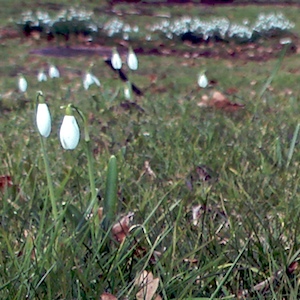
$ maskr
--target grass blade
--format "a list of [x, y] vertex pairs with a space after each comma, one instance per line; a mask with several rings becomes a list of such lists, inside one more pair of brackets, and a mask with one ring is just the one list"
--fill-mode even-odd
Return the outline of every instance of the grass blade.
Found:
[[103, 228], [107, 231], [113, 223], [117, 209], [117, 175], [118, 177], [117, 170], [117, 163], [116, 158], [115, 156], [111, 156], [109, 161], [107, 174], [106, 187], [104, 203], [104, 212], [105, 218], [103, 222]]

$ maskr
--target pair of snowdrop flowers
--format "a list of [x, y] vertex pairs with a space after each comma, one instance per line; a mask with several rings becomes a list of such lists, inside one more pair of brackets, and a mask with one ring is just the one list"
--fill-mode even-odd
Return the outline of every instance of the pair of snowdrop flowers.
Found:
[[[130, 70], [137, 70], [138, 68], [138, 60], [136, 55], [131, 47], [130, 46], [129, 51], [127, 57], [127, 64]], [[114, 47], [112, 52], [111, 63], [114, 69], [117, 70], [122, 68], [122, 60], [116, 48], [117, 47]]]
[[[66, 108], [65, 115], [62, 123], [60, 129], [59, 135], [61, 144], [64, 149], [68, 150], [72, 150], [76, 148], [79, 142], [80, 138], [80, 130], [74, 115], [73, 114], [73, 110], [72, 105], [69, 104]], [[38, 97], [39, 102], [37, 106], [36, 117], [36, 122], [38, 130], [41, 135], [46, 138], [50, 136], [51, 130], [51, 117], [48, 105], [44, 102], [44, 98], [42, 92], [39, 92]]]
[[[48, 74], [50, 78], [58, 78], [60, 77], [60, 73], [58, 69], [53, 65], [51, 65], [48, 71]], [[41, 69], [38, 74], [37, 77], [37, 78], [39, 82], [46, 81], [47, 81], [47, 76], [43, 69]]]

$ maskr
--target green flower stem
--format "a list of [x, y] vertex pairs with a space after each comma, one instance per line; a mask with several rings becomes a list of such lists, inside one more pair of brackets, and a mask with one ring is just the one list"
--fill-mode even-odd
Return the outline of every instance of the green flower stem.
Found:
[[88, 170], [90, 185], [91, 197], [92, 201], [96, 198], [97, 194], [96, 191], [94, 173], [94, 171], [93, 164], [94, 166], [93, 159], [90, 145], [90, 141], [85, 141], [86, 147], [86, 152], [88, 163]]
[[86, 146], [86, 152], [88, 163], [88, 169], [90, 185], [91, 195], [92, 202], [93, 202], [97, 195], [96, 194], [95, 180], [94, 173], [94, 167], [93, 169], [94, 164], [92, 154], [90, 143], [90, 138], [87, 119], [81, 110], [77, 107], [73, 105], [72, 104], [72, 108], [75, 109], [83, 121], [84, 127], [84, 138]]
[[105, 218], [103, 223], [103, 227], [106, 232], [110, 227], [114, 221], [117, 210], [117, 178], [118, 180], [117, 163], [116, 158], [113, 154], [110, 158], [108, 166], [107, 175], [106, 186], [104, 204], [104, 212]]
[[41, 145], [43, 158], [44, 160], [46, 174], [47, 178], [47, 182], [50, 195], [50, 199], [52, 208], [53, 217], [55, 222], [57, 222], [58, 218], [58, 214], [56, 205], [56, 201], [53, 184], [52, 178], [51, 176], [49, 162], [47, 154], [44, 140], [42, 136], [40, 136]]

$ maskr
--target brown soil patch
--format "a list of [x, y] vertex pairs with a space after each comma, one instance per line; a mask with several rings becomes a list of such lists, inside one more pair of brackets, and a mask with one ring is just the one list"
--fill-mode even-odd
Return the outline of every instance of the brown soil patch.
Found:
[[[277, 40], [265, 46], [254, 43], [238, 45], [233, 43], [231, 44], [213, 42], [200, 44], [195, 45], [189, 42], [184, 42], [186, 47], [179, 50], [174, 47], [162, 44], [150, 46], [134, 48], [136, 54], [141, 55], [174, 56], [197, 59], [202, 57], [211, 58], [234, 59], [244, 60], [263, 61], [278, 57], [284, 46]], [[62, 57], [88, 56], [95, 55], [100, 56], [105, 59], [109, 59], [111, 55], [112, 49], [111, 47], [99, 45], [93, 45], [89, 46], [85, 45], [77, 45], [75, 44], [71, 46], [59, 47], [47, 47], [38, 49], [34, 49], [29, 53], [36, 55]], [[293, 39], [294, 42], [288, 46], [287, 55], [293, 54], [297, 52], [299, 41], [294, 39]], [[126, 43], [121, 43], [118, 48], [121, 55], [127, 54], [128, 48]]]

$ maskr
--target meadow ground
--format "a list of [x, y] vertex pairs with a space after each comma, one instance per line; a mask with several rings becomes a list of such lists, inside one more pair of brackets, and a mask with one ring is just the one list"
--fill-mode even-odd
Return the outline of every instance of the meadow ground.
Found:
[[[300, 61], [297, 47], [300, 22], [297, 18], [300, 9], [295, 6], [208, 7], [187, 5], [183, 11], [182, 6], [162, 6], [118, 4], [111, 7], [105, 3], [87, 2], [85, 8], [93, 11], [96, 18], [117, 18], [144, 28], [166, 16], [170, 18], [186, 15], [212, 17], [225, 15], [232, 20], [243, 21], [246, 17], [252, 22], [259, 12], [283, 12], [295, 25], [291, 35], [293, 46], [280, 44], [280, 37], [272, 37], [248, 44], [214, 42], [193, 44], [189, 41], [169, 40], [159, 36], [148, 42], [136, 39], [130, 43], [117, 36], [113, 38], [99, 37], [96, 45], [79, 36], [55, 36], [49, 41], [36, 31], [26, 37], [16, 24], [23, 11], [36, 9], [31, 2], [6, 1], [1, 11], [0, 92], [1, 197], [0, 260], [0, 299], [270, 299], [299, 299], [299, 194], [299, 79]], [[81, 140], [75, 150], [63, 150], [59, 140], [59, 131], [65, 111], [59, 107], [71, 103], [79, 108], [87, 118], [86, 124], [74, 110], [81, 133]], [[128, 100], [123, 93], [126, 82], [108, 65], [113, 45], [118, 48], [125, 63], [129, 45], [136, 51], [140, 66], [135, 72], [123, 65], [124, 74], [140, 89], [142, 95], [132, 94]], [[52, 116], [52, 129], [49, 138], [41, 138], [34, 122], [38, 90], [43, 92]], [[39, 2], [37, 7], [53, 15], [62, 9], [70, 7], [70, 1]], [[62, 76], [42, 82], [37, 81], [37, 72], [44, 67], [47, 72], [50, 64], [57, 66]], [[100, 81], [102, 86], [93, 85], [87, 90], [83, 89], [82, 78], [89, 69]], [[198, 73], [203, 67], [210, 82], [208, 89], [200, 88], [197, 83]], [[25, 93], [19, 92], [17, 84], [20, 73], [27, 79], [28, 87]], [[108, 162], [113, 154], [117, 160], [117, 186], [114, 186], [114, 166]], [[138, 282], [141, 274], [152, 280]], [[87, 127], [91, 141], [85, 141]], [[45, 55], [45, 49], [50, 49], [50, 55]]]

